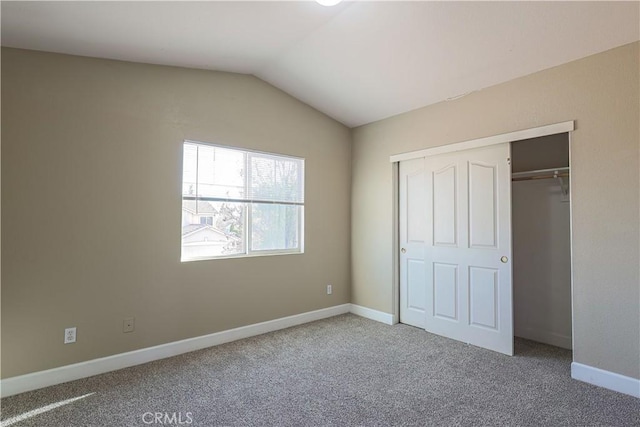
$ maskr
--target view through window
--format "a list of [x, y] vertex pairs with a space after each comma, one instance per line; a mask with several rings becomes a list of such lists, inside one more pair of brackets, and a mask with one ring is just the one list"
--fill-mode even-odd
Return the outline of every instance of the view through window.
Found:
[[301, 253], [303, 249], [304, 179], [304, 159], [300, 158], [243, 150], [227, 147], [186, 141], [183, 150], [182, 221], [182, 261], [262, 254]]

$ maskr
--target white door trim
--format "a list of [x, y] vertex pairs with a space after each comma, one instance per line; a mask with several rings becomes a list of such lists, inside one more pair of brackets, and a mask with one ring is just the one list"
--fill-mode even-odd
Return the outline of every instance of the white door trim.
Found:
[[567, 121], [559, 123], [502, 134], [450, 144], [398, 154], [390, 156], [390, 162], [392, 163], [440, 154], [477, 148], [508, 142], [539, 137], [568, 132], [575, 130], [575, 121]]

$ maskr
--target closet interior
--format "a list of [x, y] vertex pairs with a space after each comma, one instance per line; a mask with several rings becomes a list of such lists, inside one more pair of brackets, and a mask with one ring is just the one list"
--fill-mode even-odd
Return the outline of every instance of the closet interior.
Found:
[[520, 337], [568, 349], [572, 349], [571, 276], [570, 216], [570, 196], [569, 133], [564, 133], [543, 137], [511, 142], [512, 176], [513, 302], [514, 324], [514, 335]]

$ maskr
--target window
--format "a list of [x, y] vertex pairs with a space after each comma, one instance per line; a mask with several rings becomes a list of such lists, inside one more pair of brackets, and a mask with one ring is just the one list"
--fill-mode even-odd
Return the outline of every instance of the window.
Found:
[[206, 224], [212, 226], [213, 224], [213, 217], [211, 216], [202, 216], [204, 217], [200, 217], [200, 224]]
[[300, 158], [242, 150], [228, 147], [185, 141], [183, 149], [182, 212], [182, 261], [217, 258], [274, 254], [303, 253], [304, 179], [304, 159]]

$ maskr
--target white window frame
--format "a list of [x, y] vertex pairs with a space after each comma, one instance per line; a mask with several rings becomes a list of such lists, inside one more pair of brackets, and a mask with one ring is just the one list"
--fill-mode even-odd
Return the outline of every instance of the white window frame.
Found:
[[[233, 199], [217, 197], [199, 197], [196, 184], [196, 196], [188, 196], [181, 194], [181, 205], [184, 200], [192, 200], [196, 202], [201, 201], [229, 202], [234, 203], [245, 203], [245, 209], [243, 235], [245, 247], [244, 253], [221, 255], [189, 257], [183, 257], [183, 246], [181, 237], [181, 262], [253, 257], [279, 255], [295, 255], [304, 253], [304, 202], [280, 202], [259, 200], [250, 198], [248, 189], [251, 177], [251, 166], [250, 159], [252, 154], [277, 158], [287, 158], [302, 162], [303, 168], [300, 185], [304, 198], [305, 180], [305, 158], [294, 156], [248, 149], [233, 146], [190, 140], [183, 140], [182, 151], [184, 157], [184, 146], [188, 144], [226, 149], [245, 153], [245, 195], [248, 195], [243, 199]], [[254, 203], [268, 203], [278, 205], [288, 205], [299, 206], [297, 226], [298, 244], [297, 248], [269, 250], [252, 250], [252, 235], [251, 222], [252, 210], [250, 206]], [[184, 184], [184, 170], [181, 176], [181, 184]], [[180, 186], [182, 192], [183, 185]]]

